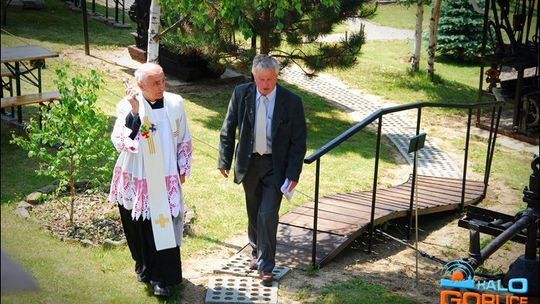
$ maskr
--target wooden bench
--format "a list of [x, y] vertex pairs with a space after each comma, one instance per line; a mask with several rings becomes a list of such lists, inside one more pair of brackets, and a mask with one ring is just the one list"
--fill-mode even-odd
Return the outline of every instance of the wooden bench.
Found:
[[7, 97], [1, 98], [1, 108], [16, 106], [21, 106], [38, 103], [49, 102], [60, 99], [60, 93], [55, 91], [53, 92], [46, 92], [19, 96]]
[[[33, 94], [29, 94], [20, 96], [5, 97], [1, 98], [1, 110], [9, 107], [13, 107], [18, 106], [18, 117], [17, 119], [19, 123], [22, 123], [22, 112], [21, 107], [26, 105], [37, 104], [41, 104], [45, 102], [51, 102], [56, 100], [60, 100], [60, 93], [56, 91], [51, 92], [46, 92]], [[40, 117], [40, 126], [41, 124], [41, 115]]]

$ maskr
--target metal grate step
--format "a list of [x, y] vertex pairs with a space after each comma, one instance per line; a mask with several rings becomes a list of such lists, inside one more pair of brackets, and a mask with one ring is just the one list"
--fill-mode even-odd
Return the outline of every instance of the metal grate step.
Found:
[[[219, 269], [214, 270], [214, 273], [223, 273], [235, 275], [240, 276], [259, 277], [258, 270], [251, 270], [249, 267], [250, 261], [250, 257], [246, 256], [242, 254], [238, 253], [220, 265]], [[275, 266], [273, 272], [274, 280], [279, 280], [291, 269], [285, 266]]]
[[209, 280], [209, 287], [206, 294], [205, 303], [237, 303], [241, 304], [246, 303], [277, 303], [278, 295], [278, 282], [274, 281], [271, 287], [266, 287], [260, 284], [260, 280], [250, 277], [243, 277], [221, 276], [219, 277], [211, 277]]

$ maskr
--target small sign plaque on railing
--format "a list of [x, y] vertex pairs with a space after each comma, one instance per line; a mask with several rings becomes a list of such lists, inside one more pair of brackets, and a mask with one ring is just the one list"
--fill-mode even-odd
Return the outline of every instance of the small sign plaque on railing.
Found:
[[415, 152], [419, 150], [424, 147], [424, 145], [426, 137], [426, 133], [421, 133], [411, 138], [410, 141], [408, 152], [409, 153]]

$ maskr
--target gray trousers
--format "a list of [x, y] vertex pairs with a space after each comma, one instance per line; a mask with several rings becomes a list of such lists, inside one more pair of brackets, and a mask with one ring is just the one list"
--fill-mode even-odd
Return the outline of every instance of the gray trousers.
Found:
[[253, 155], [247, 172], [242, 182], [245, 194], [248, 219], [248, 236], [250, 244], [252, 248], [252, 256], [257, 258], [258, 266], [260, 271], [271, 272], [275, 266], [276, 238], [279, 215], [279, 210], [282, 198], [282, 193], [274, 183], [273, 178], [273, 172], [272, 159], [271, 155], [259, 156]]

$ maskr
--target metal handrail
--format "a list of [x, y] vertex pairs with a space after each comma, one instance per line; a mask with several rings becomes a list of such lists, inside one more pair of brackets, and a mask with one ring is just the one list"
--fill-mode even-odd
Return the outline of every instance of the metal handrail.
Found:
[[432, 107], [435, 108], [456, 108], [467, 109], [472, 108], [472, 109], [490, 106], [502, 105], [505, 101], [496, 101], [494, 102], [475, 103], [467, 104], [435, 103], [431, 102], [421, 102], [412, 104], [389, 107], [380, 109], [374, 112], [367, 117], [332, 140], [304, 159], [304, 163], [309, 164], [313, 163], [314, 161], [330, 151], [377, 119], [381, 116], [387, 114], [413, 109]]
[[[121, 6], [122, 15], [121, 16], [121, 24], [125, 24], [125, 0], [112, 0], [114, 3], [114, 19], [116, 23], [120, 22], [119, 18], [119, 14], [120, 6]], [[105, 0], [105, 18], [108, 22], [109, 16], [109, 0]], [[91, 10], [94, 15], [96, 12], [96, 0], [92, 0], [92, 8]]]
[[[483, 196], [485, 197], [494, 150], [497, 132], [499, 124], [502, 107], [505, 103], [504, 98], [498, 89], [493, 89], [493, 91], [496, 101], [492, 102], [460, 104], [442, 103], [424, 102], [383, 108], [376, 111], [332, 140], [304, 159], [304, 163], [309, 164], [316, 162], [315, 190], [314, 203], [314, 211], [312, 241], [312, 266], [317, 267], [316, 259], [318, 210], [320, 177], [320, 162], [322, 157], [376, 120], [378, 120], [376, 152], [374, 171], [371, 214], [370, 222], [368, 252], [371, 252], [371, 246], [374, 229], [374, 211], [376, 202], [378, 171], [381, 138], [383, 119], [384, 115], [407, 110], [418, 109], [416, 132], [417, 136], [420, 130], [421, 118], [421, 110], [424, 108], [447, 108], [468, 109], [468, 115], [465, 145], [464, 162], [460, 210], [463, 210], [464, 204], [467, 170], [468, 152], [471, 124], [471, 120], [473, 109], [487, 107], [492, 107], [491, 124], [486, 159], [486, 163], [484, 179], [484, 189]], [[414, 186], [414, 181], [416, 178], [416, 170], [413, 169], [413, 182], [411, 188], [410, 206], [408, 211], [409, 223], [409, 228], [411, 227]], [[495, 112], [498, 107], [498, 113], [494, 123]]]

